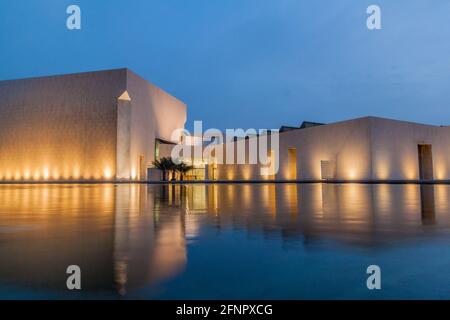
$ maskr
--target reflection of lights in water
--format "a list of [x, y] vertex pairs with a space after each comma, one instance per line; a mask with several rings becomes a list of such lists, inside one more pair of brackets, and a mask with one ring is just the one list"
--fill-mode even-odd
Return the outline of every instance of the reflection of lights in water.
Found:
[[276, 185], [272, 183], [267, 183], [269, 184], [264, 184], [262, 187], [262, 192], [263, 190], [262, 196], [263, 202], [265, 206], [269, 211], [269, 212], [274, 219], [276, 216], [276, 193], [275, 191]]
[[[290, 215], [291, 218], [295, 218], [297, 216], [298, 212], [298, 201], [297, 188], [297, 184], [287, 184], [285, 188], [285, 200], [288, 204], [289, 211]], [[251, 190], [248, 191], [251, 193]]]
[[189, 239], [194, 239], [199, 236], [200, 232], [200, 226], [198, 216], [194, 215], [187, 215], [185, 219], [185, 235], [186, 239], [191, 240]]
[[391, 195], [394, 190], [392, 189], [392, 185], [385, 184], [382, 184], [374, 186], [375, 194], [375, 200], [377, 204], [377, 205], [380, 209], [380, 213], [384, 215], [389, 213], [389, 211], [388, 210], [391, 204]]
[[436, 200], [437, 208], [447, 211], [449, 207], [449, 201], [448, 197], [449, 187], [446, 185], [437, 185], [435, 186], [436, 194]]
[[243, 202], [245, 206], [246, 207], [250, 207], [252, 203], [252, 193], [251, 186], [252, 185], [246, 184], [242, 186], [242, 192]]
[[[346, 223], [351, 224], [359, 224], [363, 222], [371, 213], [372, 208], [371, 207], [372, 201], [370, 192], [367, 192], [371, 189], [366, 185], [359, 184], [353, 183], [348, 184], [343, 184], [339, 189], [339, 194], [341, 205], [340, 212], [345, 219]], [[368, 208], [364, 210], [360, 209], [366, 207]]]
[[115, 282], [117, 286], [117, 290], [119, 294], [123, 296], [124, 295], [126, 294], [127, 274], [128, 270], [127, 269], [127, 261], [119, 259], [115, 261], [114, 269], [115, 273]]
[[[219, 213], [217, 211], [219, 205], [218, 198], [219, 197], [218, 190], [218, 185], [216, 184], [211, 184], [207, 186], [208, 200], [208, 204], [207, 202], [208, 208], [210, 208], [215, 211], [214, 212], [215, 214]], [[188, 188], [188, 186], [183, 186], [186, 188]]]
[[420, 197], [419, 192], [420, 194], [420, 189], [418, 185], [408, 184], [406, 185], [405, 186], [403, 190], [404, 190], [405, 204], [408, 206], [416, 206], [420, 201]]
[[191, 206], [190, 205], [191, 210], [202, 210], [206, 209], [207, 205], [206, 204], [206, 186], [204, 185], [192, 185], [192, 189]]
[[[120, 294], [125, 294], [132, 288], [157, 284], [177, 276], [187, 264], [186, 238], [202, 241], [201, 233], [212, 226], [225, 227], [229, 224], [238, 223], [249, 232], [267, 232], [287, 242], [305, 234], [311, 241], [324, 237], [364, 247], [390, 241], [396, 236], [403, 240], [405, 235], [422, 234], [420, 215], [421, 205], [418, 185], [408, 185], [309, 184], [303, 185], [289, 184], [195, 185], [183, 186], [191, 206], [206, 207], [204, 212], [194, 212], [186, 218], [183, 205], [169, 207], [162, 197], [161, 186], [121, 185], [106, 185], [49, 185], [20, 187], [0, 186], [0, 212], [7, 213], [0, 216], [0, 226], [7, 225], [20, 233], [20, 241], [5, 241], [3, 249], [12, 259], [2, 259], [0, 270], [0, 280], [11, 279], [31, 285], [59, 285], [60, 277], [48, 271], [55, 269], [55, 264], [68, 265], [78, 258], [94, 266], [100, 273], [85, 284], [88, 291], [91, 285], [101, 289], [113, 287], [113, 279]], [[436, 223], [447, 227], [450, 222], [447, 215], [450, 186], [436, 186]], [[40, 252], [39, 273], [31, 272], [35, 266], [33, 253]], [[215, 212], [216, 207], [220, 213], [220, 219], [206, 215]], [[414, 215], [408, 220], [404, 221], [405, 213]], [[277, 219], [270, 218], [276, 212]], [[295, 214], [299, 219], [291, 218]], [[159, 213], [159, 219], [154, 218]]]
[[233, 202], [234, 200], [234, 190], [233, 185], [227, 185], [227, 199], [229, 202]]

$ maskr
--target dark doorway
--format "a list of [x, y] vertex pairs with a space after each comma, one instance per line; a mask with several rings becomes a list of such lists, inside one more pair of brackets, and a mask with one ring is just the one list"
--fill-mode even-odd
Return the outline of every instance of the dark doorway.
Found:
[[420, 144], [418, 147], [419, 166], [419, 170], [420, 180], [433, 180], [434, 175], [433, 174], [433, 168], [432, 149], [432, 145]]
[[296, 180], [297, 178], [297, 153], [296, 148], [289, 148], [288, 151], [288, 176], [288, 180]]
[[140, 155], [139, 158], [139, 180], [144, 180], [146, 177], [146, 167], [144, 161], [144, 156]]

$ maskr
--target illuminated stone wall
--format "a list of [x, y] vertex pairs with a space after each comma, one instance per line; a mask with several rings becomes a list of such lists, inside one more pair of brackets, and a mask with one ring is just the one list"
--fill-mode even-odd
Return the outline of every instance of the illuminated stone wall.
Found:
[[363, 118], [303, 129], [285, 132], [280, 134], [280, 171], [277, 178], [284, 178], [288, 177], [288, 148], [296, 148], [297, 158], [297, 179], [304, 180], [320, 180], [322, 176], [321, 167], [322, 161], [329, 161], [335, 164], [335, 178], [347, 180], [370, 179], [371, 175], [370, 142], [370, 134], [369, 119]]
[[386, 179], [403, 180], [415, 180], [419, 179], [419, 175], [418, 144], [428, 144], [432, 145], [433, 168], [435, 180], [445, 180], [450, 179], [450, 127], [446, 126], [444, 127], [378, 118], [371, 118], [371, 134], [372, 148], [373, 170], [373, 179], [382, 180]]
[[[129, 169], [130, 175], [118, 178], [145, 179], [146, 168], [152, 166], [152, 163], [155, 159], [155, 139], [159, 138], [167, 141], [171, 141], [173, 131], [179, 128], [184, 128], [186, 121], [186, 105], [174, 97], [160, 89], [134, 73], [128, 70], [127, 73], [127, 91], [130, 97], [130, 106], [131, 110], [130, 121], [130, 154]], [[118, 150], [118, 154], [123, 151]]]
[[[104, 71], [8, 81], [0, 81], [0, 181], [49, 180], [101, 180], [119, 178], [136, 178], [145, 179], [145, 169], [154, 159], [154, 138], [170, 139], [167, 133], [178, 127], [183, 127], [186, 120], [186, 106], [177, 100], [126, 69]], [[124, 134], [128, 129], [128, 135]]]
[[97, 72], [0, 82], [0, 178], [7, 180], [92, 179], [111, 178], [115, 170], [116, 144], [117, 98], [126, 88], [125, 70]]
[[[365, 117], [331, 124], [284, 132], [280, 134], [279, 172], [274, 178], [278, 180], [292, 180], [292, 170], [289, 163], [289, 151], [295, 148], [296, 156], [296, 180], [309, 181], [322, 180], [322, 163], [326, 160], [333, 168], [335, 180], [419, 180], [418, 144], [432, 144], [432, 149], [434, 180], [450, 180], [450, 127], [442, 127], [371, 117]], [[263, 180], [271, 178], [260, 175], [260, 165], [246, 165], [219, 165], [214, 169], [210, 165], [210, 170], [216, 170], [214, 177], [218, 180]], [[249, 140], [246, 140], [247, 153]]]
[[[291, 148], [291, 157], [295, 148], [296, 160], [296, 168], [297, 180], [311, 181], [321, 179], [321, 161], [330, 161], [336, 164], [336, 179], [370, 179], [371, 172], [370, 151], [370, 133], [367, 119], [357, 119], [328, 125], [284, 132], [279, 134], [279, 170], [275, 177], [260, 176], [260, 165], [218, 165], [216, 171], [217, 180], [265, 180], [273, 178], [279, 180], [293, 180], [292, 171], [289, 166], [289, 151]], [[248, 152], [250, 138], [246, 143], [246, 151]]]

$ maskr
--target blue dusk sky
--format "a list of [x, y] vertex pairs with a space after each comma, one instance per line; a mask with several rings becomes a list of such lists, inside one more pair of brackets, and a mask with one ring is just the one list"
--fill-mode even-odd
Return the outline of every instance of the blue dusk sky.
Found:
[[[442, 0], [242, 0], [0, 0], [0, 80], [127, 67], [188, 104], [188, 129], [194, 120], [204, 120], [204, 127], [227, 128], [277, 128], [281, 125], [299, 125], [303, 120], [329, 122], [370, 115], [435, 124], [450, 124], [450, 1]], [[82, 30], [70, 31], [66, 28], [66, 8], [71, 4], [80, 5], [82, 13]], [[369, 31], [366, 26], [367, 7], [372, 4], [380, 5], [382, 15], [382, 30]]]

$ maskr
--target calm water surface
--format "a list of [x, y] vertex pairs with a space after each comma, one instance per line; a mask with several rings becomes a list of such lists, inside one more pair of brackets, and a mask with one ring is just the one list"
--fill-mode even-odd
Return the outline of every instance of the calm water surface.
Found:
[[[0, 298], [65, 298], [211, 299], [333, 299], [450, 298], [450, 186], [331, 184], [243, 184], [152, 186], [134, 185], [0, 185]], [[366, 287], [366, 267], [373, 263], [382, 268], [382, 291], [369, 291]], [[75, 292], [66, 290], [66, 267], [75, 264], [82, 269], [82, 290]]]

